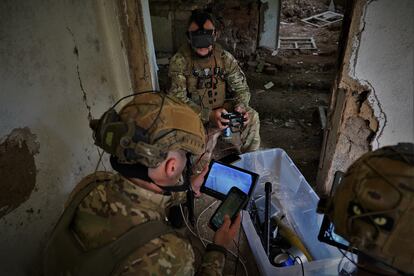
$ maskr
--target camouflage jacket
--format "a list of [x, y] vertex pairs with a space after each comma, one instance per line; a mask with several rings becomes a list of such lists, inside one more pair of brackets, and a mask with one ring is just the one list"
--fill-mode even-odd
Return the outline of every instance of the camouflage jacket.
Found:
[[[168, 208], [176, 204], [182, 203], [186, 193], [174, 193], [170, 196], [158, 194], [142, 188], [132, 183], [121, 175], [104, 172], [97, 172], [97, 178], [106, 179], [105, 184], [99, 185], [86, 196], [79, 206], [74, 217], [71, 229], [84, 249], [89, 250], [102, 246], [117, 238], [134, 226], [153, 220], [165, 220]], [[152, 240], [132, 253], [128, 258], [123, 261], [114, 275], [191, 275], [195, 274], [194, 263], [194, 253], [189, 241], [173, 232]], [[203, 257], [203, 262], [196, 275], [221, 275], [224, 266], [225, 256], [221, 251], [209, 250]], [[96, 177], [92, 174], [82, 180], [73, 192], [93, 182]]]
[[[169, 75], [171, 82], [171, 86], [169, 92], [186, 103], [197, 112], [204, 123], [208, 122], [211, 109], [201, 106], [189, 97], [189, 94], [194, 93], [194, 87], [189, 87], [188, 82], [189, 78], [195, 78], [194, 73], [191, 68], [193, 63], [200, 59], [193, 54], [192, 54], [190, 46], [187, 44], [181, 47], [178, 51], [171, 59], [169, 67]], [[225, 82], [227, 91], [231, 92], [231, 96], [225, 95], [228, 101], [230, 97], [231, 104], [233, 107], [240, 105], [248, 106], [250, 99], [250, 94], [245, 75], [238, 64], [237, 60], [227, 51], [223, 49], [220, 45], [216, 43], [213, 55], [208, 58], [211, 59], [217, 59], [219, 64], [222, 64], [222, 78]]]

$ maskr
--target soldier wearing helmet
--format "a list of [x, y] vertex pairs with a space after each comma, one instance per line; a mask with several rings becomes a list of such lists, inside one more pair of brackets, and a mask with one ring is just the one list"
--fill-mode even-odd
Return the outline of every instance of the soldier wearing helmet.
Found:
[[358, 254], [358, 274], [368, 273], [368, 275], [414, 274], [414, 240], [413, 236], [414, 224], [414, 144], [405, 143], [382, 148], [364, 155], [355, 162], [348, 170], [336, 189], [332, 197], [325, 202], [320, 201], [320, 210], [328, 215], [335, 228], [335, 232], [349, 242], [349, 248]]
[[[112, 155], [110, 160], [112, 167], [119, 173], [103, 172], [96, 172], [84, 178], [77, 186], [72, 194], [64, 212], [54, 230], [47, 246], [44, 267], [45, 275], [190, 275], [195, 274], [194, 263], [194, 252], [189, 241], [177, 233], [168, 223], [168, 215], [170, 208], [185, 201], [185, 193], [180, 192], [188, 189], [181, 176], [186, 166], [188, 154], [199, 154], [204, 150], [205, 138], [203, 125], [193, 110], [174, 97], [158, 93], [145, 93], [137, 96], [117, 113], [113, 108], [106, 112], [100, 120], [94, 124], [94, 137], [96, 144]], [[221, 275], [225, 260], [226, 250], [240, 227], [240, 217], [232, 223], [227, 216], [225, 224], [215, 234], [213, 243], [208, 246], [197, 274]], [[192, 179], [193, 188], [199, 189], [204, 174]]]
[[222, 130], [227, 127], [228, 120], [223, 118], [222, 114], [235, 111], [244, 115], [244, 126], [241, 131], [241, 142], [236, 146], [243, 152], [256, 151], [260, 145], [260, 136], [259, 131], [260, 125], [258, 113], [249, 106], [250, 94], [245, 75], [240, 68], [236, 59], [216, 42], [217, 32], [215, 21], [211, 14], [196, 9], [190, 17], [187, 32], [188, 42], [180, 48], [170, 61], [169, 74], [171, 85], [169, 92], [187, 103], [201, 118], [210, 138], [207, 147], [207, 152], [211, 152], [215, 148], [216, 141]]

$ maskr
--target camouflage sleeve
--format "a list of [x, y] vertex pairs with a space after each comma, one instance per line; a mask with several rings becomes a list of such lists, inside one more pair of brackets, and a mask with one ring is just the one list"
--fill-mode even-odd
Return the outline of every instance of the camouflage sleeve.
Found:
[[174, 192], [176, 193], [172, 193], [172, 196], [170, 202], [171, 202], [171, 206], [173, 206], [181, 204], [186, 203], [187, 199], [187, 192]]
[[176, 53], [171, 59], [169, 67], [169, 72], [168, 74], [170, 78], [171, 84], [170, 88], [168, 93], [173, 95], [178, 98], [182, 101], [187, 104], [200, 116], [201, 120], [205, 123], [209, 121], [209, 117], [211, 110], [208, 108], [203, 108], [195, 103], [189, 98], [187, 96], [187, 84], [186, 75], [188, 75], [188, 72], [186, 72], [187, 62], [185, 58], [181, 53]]
[[112, 275], [123, 276], [159, 275], [194, 275], [194, 253], [190, 243], [174, 234], [166, 234], [149, 242], [131, 254], [118, 268]]
[[196, 275], [201, 276], [213, 276], [222, 275], [224, 266], [225, 265], [226, 251], [223, 247], [213, 244], [209, 244], [206, 249], [206, 252], [203, 258], [201, 265], [196, 274]]
[[250, 93], [249, 89], [245, 75], [238, 64], [237, 60], [228, 52], [224, 50], [222, 54], [223, 59], [224, 63], [225, 73], [225, 78], [228, 85], [230, 89], [234, 95], [234, 106], [243, 105], [246, 107], [249, 105], [250, 97]]

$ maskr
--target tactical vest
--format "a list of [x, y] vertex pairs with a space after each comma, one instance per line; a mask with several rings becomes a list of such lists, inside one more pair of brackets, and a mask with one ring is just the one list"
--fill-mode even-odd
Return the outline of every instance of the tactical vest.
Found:
[[150, 221], [133, 227], [116, 240], [100, 247], [86, 251], [81, 245], [72, 231], [70, 227], [77, 209], [82, 200], [95, 188], [100, 184], [110, 180], [110, 174], [106, 174], [107, 178], [99, 179], [85, 187], [81, 191], [77, 193], [63, 213], [52, 233], [51, 238], [47, 246], [44, 262], [44, 276], [100, 276], [111, 275], [125, 259], [137, 249], [153, 239], [174, 231], [171, 227], [160, 221]]
[[210, 57], [206, 58], [202, 58], [196, 57], [190, 47], [187, 45], [181, 48], [180, 52], [185, 58], [187, 62], [187, 97], [200, 106], [206, 108], [215, 109], [223, 106], [226, 98], [226, 85], [224, 76], [225, 72], [224, 64], [222, 56], [223, 50], [220, 45], [216, 44]]

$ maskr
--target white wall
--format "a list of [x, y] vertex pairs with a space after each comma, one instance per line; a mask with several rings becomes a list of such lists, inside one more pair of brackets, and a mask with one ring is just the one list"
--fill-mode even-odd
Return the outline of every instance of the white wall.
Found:
[[[88, 104], [91, 108], [92, 117], [98, 117], [119, 97], [131, 91], [128, 68], [121, 44], [121, 38], [117, 17], [115, 2], [110, 0], [94, 1], [56, 1], [48, 0], [27, 1], [23, 0], [13, 1], [0, 1], [0, 141], [15, 128], [28, 127], [37, 137], [37, 141], [40, 145], [40, 152], [34, 156], [37, 170], [36, 187], [29, 199], [12, 212], [0, 219], [0, 275], [37, 275], [32, 270], [40, 261], [41, 252], [45, 244], [46, 239], [61, 212], [68, 194], [82, 177], [94, 171], [97, 160], [97, 149], [93, 146], [93, 142], [88, 124]], [[81, 91], [77, 70], [77, 66], [86, 94]], [[78, 48], [79, 58], [74, 53], [74, 46]], [[33, 208], [33, 213], [25, 212]]]
[[414, 54], [414, 1], [410, 0], [391, 1], [385, 0], [371, 1], [366, 5], [361, 24], [362, 33], [359, 42], [354, 45], [353, 55], [351, 59], [350, 76], [368, 86], [372, 91], [368, 99], [374, 108], [374, 112], [379, 121], [379, 129], [373, 143], [373, 149], [402, 142], [414, 142]]

